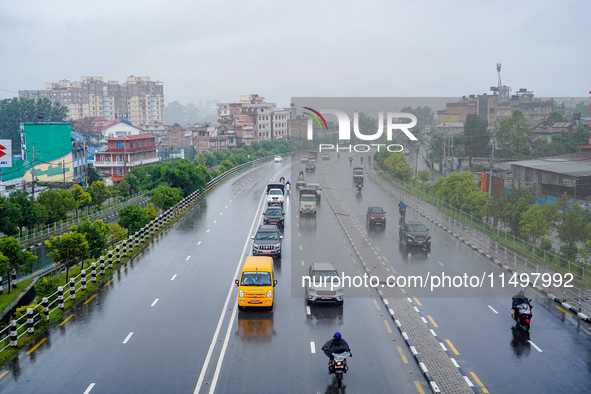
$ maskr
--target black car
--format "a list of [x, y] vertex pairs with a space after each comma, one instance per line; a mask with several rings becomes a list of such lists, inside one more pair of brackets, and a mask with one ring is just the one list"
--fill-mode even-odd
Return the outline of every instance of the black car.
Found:
[[265, 255], [281, 259], [282, 236], [279, 229], [276, 225], [260, 225], [255, 235], [251, 237], [254, 241], [253, 243], [252, 256]]
[[284, 229], [284, 218], [285, 214], [280, 206], [271, 206], [263, 213], [264, 219], [264, 225], [277, 225], [280, 229]]
[[414, 245], [425, 246], [430, 248], [431, 244], [431, 237], [429, 233], [429, 229], [425, 227], [425, 225], [418, 221], [411, 221], [405, 222], [400, 226], [399, 235], [400, 241], [404, 242], [407, 246]]

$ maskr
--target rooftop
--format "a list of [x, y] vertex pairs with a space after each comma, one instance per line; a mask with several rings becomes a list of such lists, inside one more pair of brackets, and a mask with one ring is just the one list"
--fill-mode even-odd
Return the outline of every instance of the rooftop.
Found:
[[571, 154], [563, 155], [530, 160], [511, 162], [508, 164], [514, 165], [556, 173], [574, 177], [584, 177], [591, 176], [591, 152], [578, 152]]

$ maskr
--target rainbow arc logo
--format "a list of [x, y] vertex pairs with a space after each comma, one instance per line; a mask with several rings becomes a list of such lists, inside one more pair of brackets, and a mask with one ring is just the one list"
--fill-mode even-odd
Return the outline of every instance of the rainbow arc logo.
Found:
[[[322, 115], [317, 111], [311, 108], [307, 107], [303, 107], [303, 108], [308, 110], [314, 113], [314, 114], [307, 112], [303, 112], [304, 114], [309, 116], [315, 120], [321, 129], [322, 131], [323, 129], [322, 123], [319, 121], [322, 120], [326, 129], [328, 132], [328, 128], [327, 123]], [[316, 114], [317, 116], [313, 115]], [[319, 117], [320, 119], [317, 118]]]

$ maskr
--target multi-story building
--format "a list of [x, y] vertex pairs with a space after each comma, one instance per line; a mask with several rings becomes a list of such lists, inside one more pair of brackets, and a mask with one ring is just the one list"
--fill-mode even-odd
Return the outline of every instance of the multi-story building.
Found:
[[130, 172], [132, 168], [149, 165], [154, 165], [160, 163], [160, 158], [157, 152], [156, 141], [154, 136], [140, 135], [134, 135], [130, 136], [125, 136], [109, 139], [106, 147], [95, 153], [95, 160], [94, 165], [101, 176], [110, 178], [113, 183], [119, 182], [126, 173]]
[[70, 119], [79, 119], [87, 117], [96, 117], [101, 116], [109, 120], [126, 119], [136, 126], [148, 123], [164, 123], [164, 99], [162, 82], [151, 81], [149, 77], [141, 77], [129, 76], [124, 84], [113, 81], [104, 82], [102, 77], [81, 77], [80, 82], [71, 82], [67, 80], [63, 80], [56, 83], [46, 83], [46, 90], [29, 90], [19, 91], [19, 97], [34, 99], [46, 98], [54, 102], [58, 102], [68, 108]]
[[234, 126], [234, 119], [241, 119], [244, 124], [252, 125], [253, 135], [255, 139], [264, 140], [268, 140], [280, 138], [289, 138], [289, 134], [288, 121], [290, 117], [290, 110], [276, 107], [275, 103], [266, 103], [264, 97], [255, 94], [240, 96], [240, 103], [218, 103], [218, 118], [219, 128], [222, 135], [227, 130], [231, 130]]

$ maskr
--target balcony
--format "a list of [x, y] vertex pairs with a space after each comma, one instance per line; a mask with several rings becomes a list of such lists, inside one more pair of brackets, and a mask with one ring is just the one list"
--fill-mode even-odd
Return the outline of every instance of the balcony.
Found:
[[151, 158], [133, 161], [129, 161], [125, 163], [122, 161], [94, 161], [94, 168], [110, 168], [114, 167], [115, 168], [120, 167], [122, 168], [126, 166], [129, 167], [136, 167], [144, 165], [155, 164], [159, 163], [161, 159], [159, 156]]

